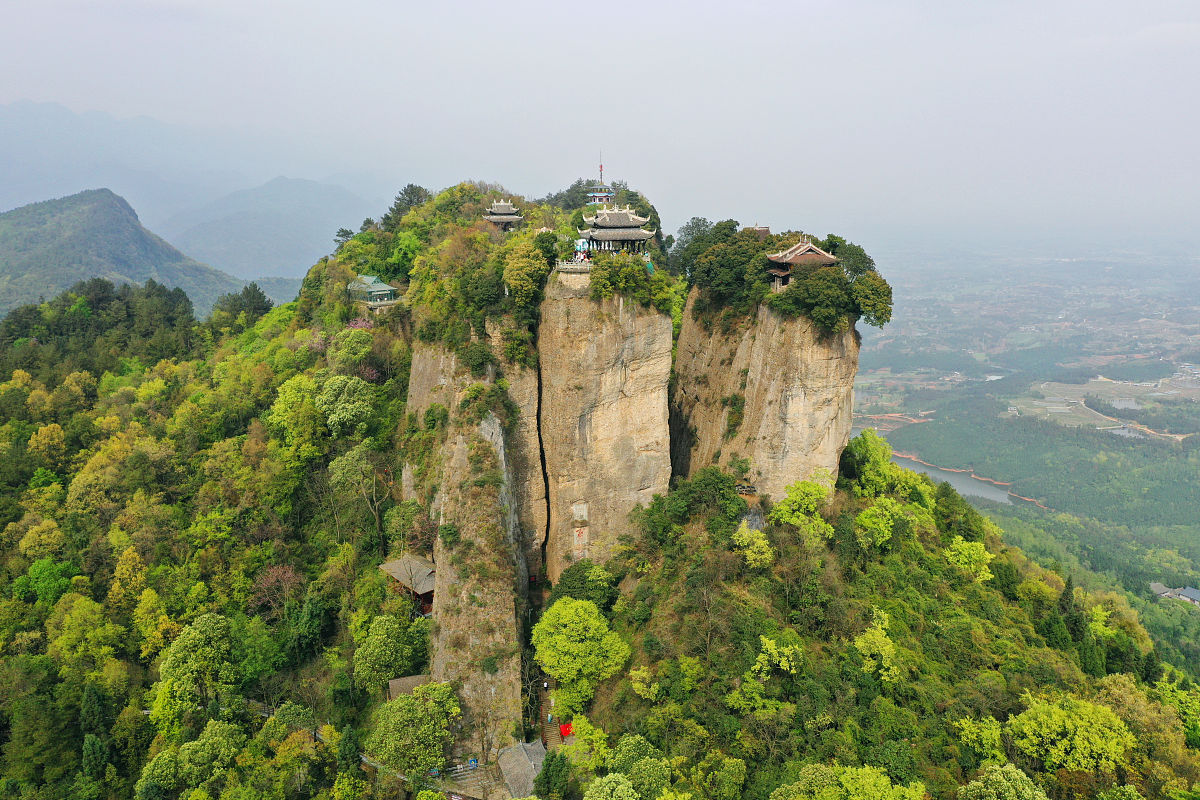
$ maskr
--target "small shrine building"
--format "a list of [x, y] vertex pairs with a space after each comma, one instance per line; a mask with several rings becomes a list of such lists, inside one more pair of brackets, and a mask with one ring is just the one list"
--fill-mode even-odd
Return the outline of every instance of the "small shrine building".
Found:
[[794, 268], [798, 266], [827, 266], [837, 263], [838, 259], [834, 256], [816, 246], [808, 237], [803, 237], [801, 241], [786, 250], [767, 255], [771, 263], [767, 270], [772, 276], [772, 291], [781, 292], [789, 285]]
[[523, 216], [519, 214], [517, 209], [510, 200], [495, 200], [484, 213], [483, 219], [495, 225], [502, 231], [507, 232], [524, 220]]

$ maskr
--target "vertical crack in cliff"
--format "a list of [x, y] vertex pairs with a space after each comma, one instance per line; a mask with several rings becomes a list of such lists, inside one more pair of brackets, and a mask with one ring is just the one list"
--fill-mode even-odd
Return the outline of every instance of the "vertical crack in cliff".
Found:
[[546, 456], [542, 428], [542, 415], [544, 406], [543, 391], [543, 379], [541, 358], [539, 353], [536, 366], [537, 394], [536, 423], [536, 432], [541, 474], [544, 492], [545, 514], [545, 522], [541, 534], [540, 548], [542, 572], [548, 575], [547, 563], [546, 559], [550, 528], [550, 504], [549, 481]]

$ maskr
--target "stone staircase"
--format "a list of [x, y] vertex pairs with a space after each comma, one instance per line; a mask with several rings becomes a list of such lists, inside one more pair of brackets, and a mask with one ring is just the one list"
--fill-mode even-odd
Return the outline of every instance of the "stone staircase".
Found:
[[549, 683], [549, 690], [540, 685], [538, 691], [540, 714], [540, 722], [542, 739], [547, 751], [554, 749], [562, 744], [562, 738], [559, 726], [560, 721], [556, 715], [551, 722], [550, 719], [555, 712], [550, 703], [550, 693], [557, 688], [557, 682], [553, 677], [543, 676], [543, 681]]

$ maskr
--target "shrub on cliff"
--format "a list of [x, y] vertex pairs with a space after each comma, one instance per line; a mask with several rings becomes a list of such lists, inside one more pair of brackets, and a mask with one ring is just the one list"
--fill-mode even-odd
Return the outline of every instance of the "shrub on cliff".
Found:
[[594, 300], [606, 299], [618, 294], [624, 295], [647, 307], [652, 307], [665, 314], [670, 314], [675, 303], [674, 280], [664, 273], [659, 271], [651, 272], [642, 257], [624, 252], [617, 253], [601, 252], [593, 260], [590, 276], [590, 297]]

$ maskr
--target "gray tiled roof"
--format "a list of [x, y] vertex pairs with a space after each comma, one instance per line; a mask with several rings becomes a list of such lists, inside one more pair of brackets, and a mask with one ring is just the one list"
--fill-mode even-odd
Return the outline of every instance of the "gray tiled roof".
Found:
[[785, 250], [768, 255], [769, 260], [776, 263], [797, 264], [832, 264], [836, 262], [837, 258], [807, 241], [802, 241]]
[[631, 207], [609, 209], [605, 208], [598, 210], [593, 217], [584, 216], [584, 221], [589, 225], [601, 228], [636, 228], [649, 222], [649, 217], [640, 217], [633, 211]]
[[421, 674], [412, 676], [390, 679], [388, 685], [388, 698], [393, 699], [403, 695], [411, 694], [416, 687], [430, 683], [432, 678], [427, 674]]
[[655, 231], [648, 231], [635, 227], [628, 228], [592, 228], [579, 231], [580, 237], [600, 241], [640, 241], [650, 239], [655, 235]]
[[434, 590], [435, 582], [435, 565], [431, 561], [412, 554], [405, 554], [399, 558], [381, 564], [379, 568], [387, 574], [418, 594], [425, 594]]
[[535, 778], [541, 769], [546, 753], [543, 743], [539, 740], [533, 743], [520, 743], [501, 749], [498, 755], [498, 764], [509, 792], [515, 798], [523, 798], [533, 795]]
[[486, 213], [496, 215], [510, 215], [517, 214], [517, 209], [510, 200], [501, 201], [496, 199], [491, 205]]
[[1192, 587], [1185, 587], [1179, 591], [1179, 595], [1194, 602], [1200, 603], [1200, 591]]

